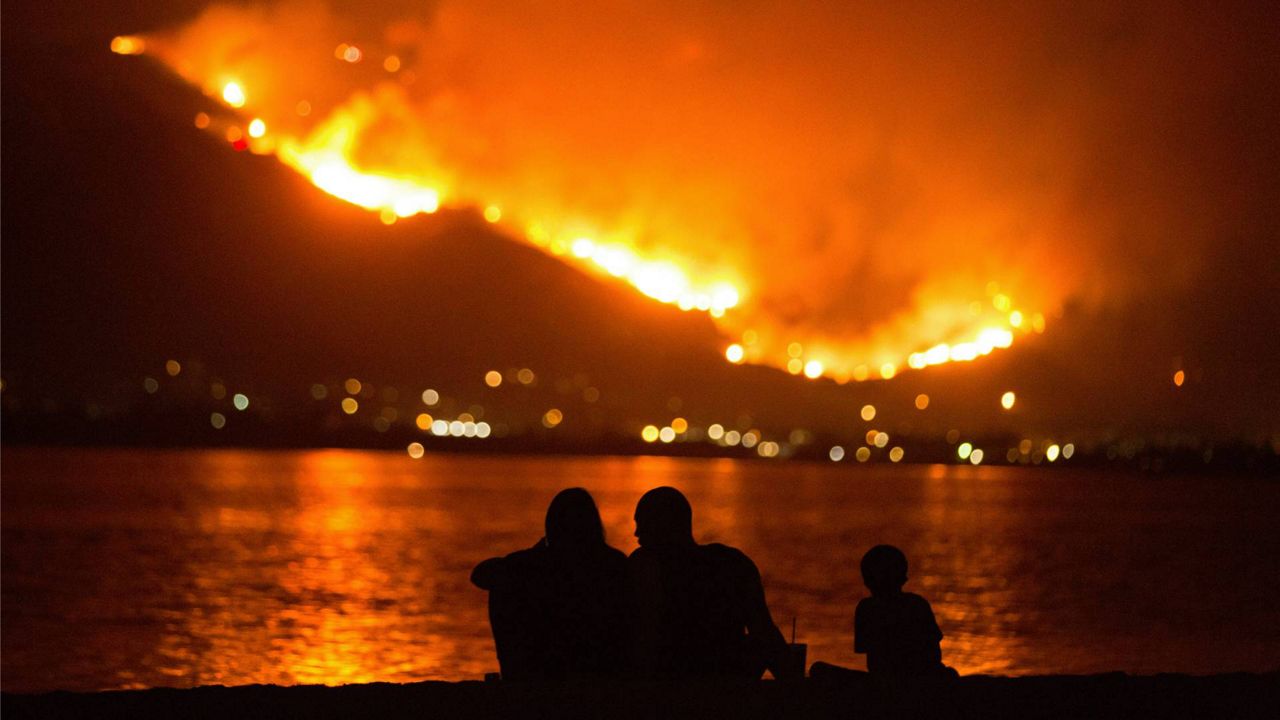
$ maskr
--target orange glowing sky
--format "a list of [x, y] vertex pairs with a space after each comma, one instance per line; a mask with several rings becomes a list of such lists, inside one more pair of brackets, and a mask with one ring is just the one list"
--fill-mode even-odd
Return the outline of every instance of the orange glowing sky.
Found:
[[198, 126], [289, 164], [327, 192], [378, 213], [386, 223], [442, 207], [472, 207], [512, 236], [601, 274], [615, 275], [650, 297], [716, 316], [730, 362], [763, 362], [805, 375], [862, 380], [984, 355], [1046, 328], [1066, 302], [1110, 302], [1192, 282], [1205, 232], [1225, 209], [1175, 191], [1194, 179], [1169, 148], [1189, 131], [1165, 116], [1220, 99], [1233, 69], [1232, 57], [1200, 53], [1220, 41], [1211, 17], [1097, 7], [1011, 7], [978, 15], [925, 4], [757, 7], [732, 4], [600, 3], [587, 10], [560, 3], [443, 2], [417, 9], [390, 2], [356, 16], [310, 0], [209, 7], [194, 20], [165, 32], [116, 39], [113, 51], [156, 56], [219, 103], [221, 111], [196, 118]]

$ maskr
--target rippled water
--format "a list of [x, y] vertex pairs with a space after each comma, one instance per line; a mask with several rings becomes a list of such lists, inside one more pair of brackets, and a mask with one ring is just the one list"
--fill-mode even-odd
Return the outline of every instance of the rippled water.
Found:
[[538, 538], [546, 503], [563, 486], [585, 485], [598, 500], [611, 542], [629, 553], [635, 546], [630, 515], [641, 492], [666, 483], [685, 489], [694, 507], [696, 535], [741, 547], [760, 565], [775, 619], [788, 633], [793, 615], [813, 659], [862, 667], [851, 649], [851, 608], [863, 594], [856, 563], [868, 546], [885, 541], [901, 546], [912, 562], [908, 587], [931, 600], [944, 633], [943, 658], [962, 672], [1017, 674], [1116, 670], [1209, 672], [1276, 669], [1280, 659], [1280, 483], [1202, 478], [1153, 479], [1061, 469], [875, 466], [637, 458], [498, 458], [447, 455], [415, 461], [402, 454], [358, 451], [180, 451], [7, 449], [3, 454], [2, 676], [5, 691], [258, 683], [329, 683], [477, 678], [497, 666], [487, 625], [484, 593], [468, 584], [469, 569], [480, 559], [530, 545]]

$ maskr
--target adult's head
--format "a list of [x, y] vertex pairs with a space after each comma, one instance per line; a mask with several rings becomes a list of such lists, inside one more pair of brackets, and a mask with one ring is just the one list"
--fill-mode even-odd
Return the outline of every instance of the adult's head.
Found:
[[692, 511], [689, 502], [680, 491], [672, 487], [662, 486], [649, 491], [642, 496], [635, 509], [636, 536], [641, 546], [655, 546], [685, 544], [692, 542]]
[[549, 547], [566, 549], [592, 547], [604, 544], [604, 531], [597, 507], [588, 491], [582, 488], [570, 488], [562, 491], [555, 496], [548, 508], [545, 521], [545, 537]]
[[871, 548], [861, 559], [861, 571], [865, 585], [870, 589], [873, 595], [882, 595], [899, 591], [907, 579], [908, 564], [904, 553], [894, 546], [881, 544]]

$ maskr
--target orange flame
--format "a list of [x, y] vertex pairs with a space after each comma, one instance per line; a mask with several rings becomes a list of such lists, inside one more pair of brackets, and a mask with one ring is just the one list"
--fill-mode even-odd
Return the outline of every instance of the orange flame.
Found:
[[[238, 148], [273, 155], [330, 195], [377, 213], [385, 224], [447, 207], [471, 208], [549, 254], [593, 272], [618, 279], [654, 300], [708, 313], [734, 342], [725, 349], [728, 362], [769, 364], [806, 377], [861, 381], [951, 362], [967, 362], [1012, 345], [1020, 335], [1044, 330], [1044, 314], [1019, 307], [994, 283], [987, 283], [987, 302], [974, 299], [972, 272], [919, 284], [910, 297], [854, 330], [829, 328], [822, 317], [794, 320], [773, 285], [804, 286], [804, 281], [789, 277], [788, 258], [743, 257], [734, 236], [750, 227], [731, 219], [736, 209], [722, 188], [691, 181], [671, 191], [660, 187], [649, 197], [634, 197], [634, 207], [598, 209], [591, 186], [563, 190], [564, 177], [544, 169], [558, 160], [533, 151], [506, 160], [500, 152], [504, 139], [485, 135], [483, 112], [470, 128], [465, 98], [444, 88], [429, 94], [426, 105], [411, 98], [409, 88], [448, 69], [414, 64], [412, 54], [388, 52], [376, 44], [335, 43], [326, 21], [309, 16], [272, 17], [216, 7], [174, 36], [113, 39], [112, 51], [125, 54], [152, 53], [229, 109], [217, 123], [202, 114], [196, 125], [226, 136]], [[328, 70], [300, 72], [296, 82], [272, 52], [303, 58], [308, 69], [327, 62]], [[334, 62], [343, 73], [364, 73], [348, 83], [328, 83]], [[695, 42], [676, 61], [697, 62], [701, 51]], [[455, 10], [448, 22], [470, 21], [468, 12]], [[705, 212], [691, 211], [701, 197], [708, 199]], [[253, 112], [243, 132], [239, 112]], [[787, 196], [779, 205], [804, 205]], [[789, 178], [780, 175], [778, 187], [785, 189]], [[580, 125], [566, 121], [566, 133]]]

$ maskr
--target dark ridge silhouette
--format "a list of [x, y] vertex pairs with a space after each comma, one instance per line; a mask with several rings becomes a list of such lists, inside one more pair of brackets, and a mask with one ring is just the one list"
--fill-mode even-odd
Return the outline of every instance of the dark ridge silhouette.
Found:
[[641, 546], [628, 558], [634, 613], [634, 662], [641, 675], [673, 678], [726, 677], [758, 679], [767, 668], [778, 678], [796, 675], [788, 662], [788, 646], [769, 614], [759, 570], [742, 551], [718, 543], [698, 544], [692, 535], [692, 510], [685, 496], [673, 487], [659, 487], [644, 494], [635, 510], [636, 534]]
[[481, 562], [472, 572], [472, 583], [489, 592], [490, 619], [503, 680], [539, 680], [618, 675], [623, 667], [625, 636], [624, 599], [626, 556], [606, 543], [598, 510], [590, 494], [582, 488], [569, 488], [556, 495], [546, 513], [545, 536], [531, 548]]

